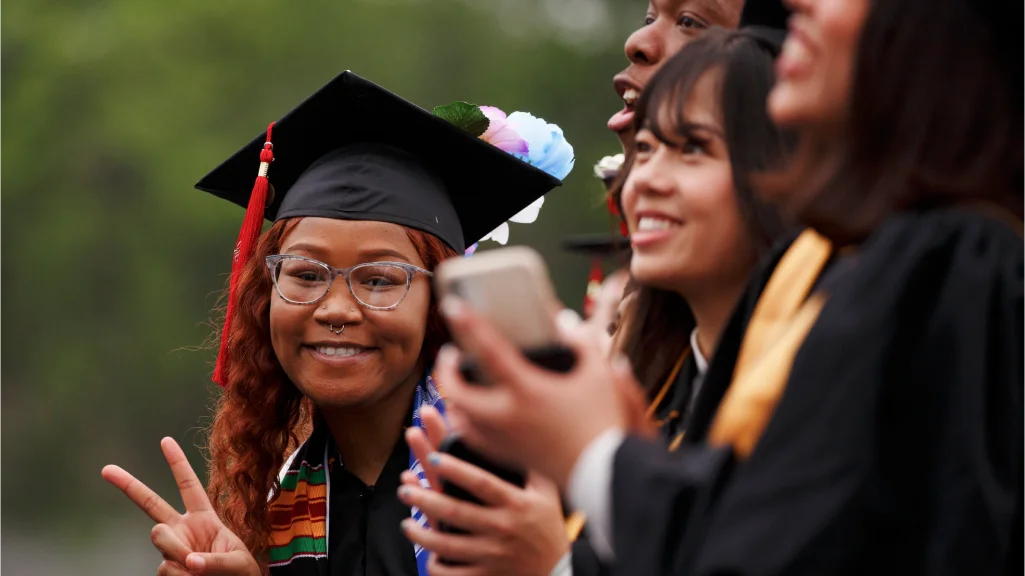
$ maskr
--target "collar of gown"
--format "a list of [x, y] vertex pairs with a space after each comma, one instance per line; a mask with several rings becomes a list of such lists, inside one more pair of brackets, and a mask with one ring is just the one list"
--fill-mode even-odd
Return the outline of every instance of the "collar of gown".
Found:
[[695, 361], [699, 376], [704, 376], [708, 369], [708, 361], [704, 356], [698, 344], [697, 333], [697, 327], [691, 332], [690, 339], [691, 352]]

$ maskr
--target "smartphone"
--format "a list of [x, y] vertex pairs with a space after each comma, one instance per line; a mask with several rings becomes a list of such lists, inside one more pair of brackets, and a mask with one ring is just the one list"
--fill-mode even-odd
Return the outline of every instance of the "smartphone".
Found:
[[[526, 483], [526, 474], [521, 470], [507, 468], [496, 464], [468, 447], [455, 433], [445, 439], [439, 448], [439, 452], [445, 453], [478, 467], [519, 488], [523, 488]], [[451, 482], [442, 482], [442, 493], [454, 498], [480, 505], [485, 504], [469, 492]], [[436, 529], [442, 532], [461, 534], [465, 534], [465, 531], [440, 522]], [[439, 563], [449, 565], [459, 565], [460, 563], [447, 560], [439, 557]]]
[[[553, 371], [568, 372], [573, 368], [575, 359], [572, 350], [562, 344], [553, 317], [560, 307], [545, 264], [538, 252], [526, 247], [516, 246], [478, 253], [470, 258], [454, 258], [441, 263], [435, 271], [435, 288], [441, 299], [450, 294], [459, 297], [493, 325], [529, 359], [539, 365]], [[484, 383], [472, 357], [466, 357], [461, 367], [462, 376], [469, 382]]]

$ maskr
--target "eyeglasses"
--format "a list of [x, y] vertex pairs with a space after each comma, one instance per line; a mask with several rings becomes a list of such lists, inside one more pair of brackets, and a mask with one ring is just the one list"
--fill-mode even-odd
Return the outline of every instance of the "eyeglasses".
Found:
[[322, 262], [297, 255], [278, 254], [266, 257], [266, 263], [278, 294], [287, 302], [295, 304], [314, 304], [327, 295], [335, 279], [339, 276], [343, 277], [352, 295], [364, 307], [375, 310], [390, 310], [396, 308], [408, 294], [409, 286], [417, 272], [432, 278], [433, 272], [407, 263], [391, 262], [374, 262], [361, 264], [345, 269], [334, 268]]

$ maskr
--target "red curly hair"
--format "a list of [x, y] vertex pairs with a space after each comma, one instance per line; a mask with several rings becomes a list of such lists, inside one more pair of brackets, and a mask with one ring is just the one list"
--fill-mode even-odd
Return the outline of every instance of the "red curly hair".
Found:
[[[279, 252], [282, 239], [301, 218], [278, 221], [259, 240], [254, 255], [242, 270], [239, 280], [237, 308], [232, 322], [227, 361], [227, 383], [217, 401], [209, 441], [209, 496], [218, 515], [262, 563], [269, 544], [268, 495], [278, 489], [277, 475], [288, 454], [307, 438], [312, 426], [314, 407], [288, 378], [276, 357], [270, 340], [269, 311], [273, 288], [265, 264], [265, 257]], [[457, 254], [433, 235], [406, 227], [406, 231], [426, 269], [432, 270], [444, 259]], [[421, 357], [431, 359], [449, 336], [437, 309], [437, 303], [432, 293]]]

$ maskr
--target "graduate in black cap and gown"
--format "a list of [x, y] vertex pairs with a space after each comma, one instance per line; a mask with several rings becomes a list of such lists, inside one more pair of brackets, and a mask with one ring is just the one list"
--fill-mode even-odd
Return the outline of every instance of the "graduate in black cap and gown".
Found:
[[[614, 404], [603, 400], [630, 378], [619, 363], [603, 374], [591, 346], [577, 342], [581, 359], [577, 375], [521, 375], [504, 342], [465, 306], [444, 306], [455, 338], [493, 361], [484, 368], [503, 380], [506, 404], [495, 406], [496, 392], [467, 387], [454, 372], [455, 353], [439, 356], [438, 376], [468, 420], [467, 437], [494, 454], [525, 465], [542, 465], [590, 515], [609, 518], [611, 547], [622, 574], [1021, 574], [1023, 570], [1023, 371], [1022, 73], [1016, 15], [1008, 3], [962, 0], [792, 2], [795, 12], [777, 68], [781, 76], [767, 103], [776, 122], [802, 130], [802, 146], [791, 170], [760, 184], [789, 204], [809, 229], [768, 257], [722, 337], [683, 445], [674, 454], [643, 438], [629, 416], [639, 409], [622, 394]], [[533, 456], [532, 448], [541, 444], [563, 458]], [[544, 413], [528, 419], [518, 415], [542, 408]], [[568, 429], [587, 430], [569, 438]]]
[[[248, 208], [234, 253], [227, 312], [214, 380], [222, 386], [211, 429], [209, 497], [173, 439], [161, 445], [179, 484], [187, 513], [182, 515], [122, 469], [108, 466], [102, 473], [154, 519], [153, 542], [165, 557], [158, 574], [247, 574], [347, 576], [358, 575], [426, 576], [428, 553], [408, 540], [400, 527], [405, 520], [426, 526], [424, 514], [396, 497], [403, 471], [426, 481], [423, 466], [404, 442], [403, 429], [420, 426], [419, 411], [429, 405], [443, 412], [445, 404], [430, 374], [436, 350], [447, 339], [431, 289], [432, 269], [444, 258], [462, 256], [465, 249], [561, 183], [559, 179], [534, 166], [525, 141], [515, 142], [516, 156], [485, 141], [495, 126], [481, 108], [462, 102], [428, 112], [348, 71], [332, 80], [203, 178], [196, 187]], [[540, 515], [561, 530], [562, 512], [554, 491]], [[266, 233], [260, 233], [265, 219], [275, 222]], [[505, 131], [506, 145], [518, 134]]]
[[[583, 318], [607, 335], [610, 340], [618, 324], [620, 305], [629, 280], [629, 268], [630, 246], [628, 234], [610, 190], [615, 182], [624, 158], [623, 154], [604, 157], [594, 168], [595, 176], [602, 181], [611, 220], [618, 228], [618, 232], [575, 235], [564, 239], [563, 248], [567, 251], [589, 257], [592, 261], [582, 308]], [[605, 266], [608, 261], [616, 266], [610, 274], [605, 275]]]

